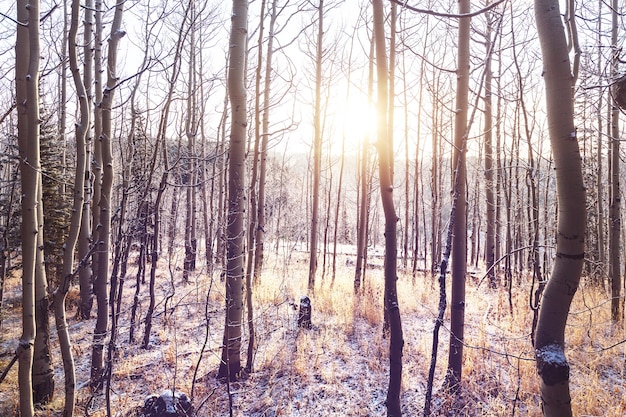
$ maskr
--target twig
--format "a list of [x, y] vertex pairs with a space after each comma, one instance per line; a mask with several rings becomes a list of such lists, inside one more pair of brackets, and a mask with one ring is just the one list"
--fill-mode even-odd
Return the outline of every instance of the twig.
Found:
[[[534, 247], [530, 245], [514, 249], [507, 253], [502, 256], [497, 260], [494, 263], [485, 273], [481, 278], [477, 285], [478, 289], [482, 283], [492, 270], [500, 263], [508, 257], [518, 252], [529, 249]], [[548, 245], [538, 245], [537, 248], [554, 249], [554, 246]]]
[[27, 29], [28, 25], [27, 23], [20, 22], [17, 20], [4, 13], [0, 12], [0, 16], [5, 18], [11, 21], [17, 25], [19, 26], [26, 27]]
[[19, 357], [21, 352], [19, 346], [18, 349], [13, 357], [5, 369], [0, 377], [0, 385], [6, 377], [8, 373]]

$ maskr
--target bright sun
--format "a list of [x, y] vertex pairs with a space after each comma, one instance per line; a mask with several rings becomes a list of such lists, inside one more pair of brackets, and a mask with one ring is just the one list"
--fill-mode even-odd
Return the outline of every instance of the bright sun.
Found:
[[347, 100], [343, 100], [337, 107], [337, 112], [335, 113], [338, 135], [333, 135], [333, 148], [339, 152], [341, 147], [341, 141], [345, 136], [345, 152], [356, 152], [361, 143], [368, 138], [370, 142], [375, 140], [377, 121], [376, 112], [374, 104], [369, 102], [365, 95], [350, 95]]

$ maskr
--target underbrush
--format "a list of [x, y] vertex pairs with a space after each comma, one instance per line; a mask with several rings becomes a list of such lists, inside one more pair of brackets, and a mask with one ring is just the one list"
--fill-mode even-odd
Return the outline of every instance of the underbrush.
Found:
[[[142, 288], [135, 342], [129, 342], [129, 320], [135, 279], [127, 277], [113, 369], [111, 407], [115, 416], [131, 416], [147, 395], [173, 389], [189, 394], [200, 416], [228, 416], [230, 406], [235, 416], [386, 416], [385, 399], [388, 380], [388, 340], [383, 337], [383, 271], [378, 269], [367, 270], [361, 294], [354, 296], [352, 267], [342, 267], [334, 278], [327, 271], [312, 294], [306, 291], [308, 272], [305, 254], [295, 253], [283, 258], [270, 258], [253, 294], [256, 336], [253, 371], [228, 386], [214, 378], [220, 361], [224, 321], [224, 285], [217, 270], [212, 276], [197, 270], [189, 283], [182, 283], [182, 273], [164, 274], [158, 276], [157, 301], [149, 349], [142, 349], [143, 321], [148, 302], [146, 288]], [[530, 285], [524, 277], [515, 280], [512, 291], [487, 289], [486, 282], [468, 280], [467, 291], [463, 381], [459, 395], [453, 396], [440, 389], [445, 375], [449, 334], [445, 323], [441, 330], [432, 409], [437, 416], [540, 416], [539, 381], [535, 371], [531, 332], [533, 313], [529, 306]], [[601, 289], [583, 284], [575, 297], [567, 327], [567, 356], [571, 363], [571, 387], [574, 416], [623, 416], [626, 409], [624, 379], [623, 328], [611, 322], [609, 296]], [[437, 311], [439, 291], [435, 277], [399, 272], [398, 291], [404, 336], [402, 408], [406, 416], [422, 416], [432, 348], [432, 330]], [[94, 320], [78, 321], [70, 311], [69, 322], [76, 364], [78, 399], [76, 416], [105, 417], [105, 395], [91, 393], [88, 386]], [[0, 352], [0, 369], [4, 369], [15, 351], [20, 332], [19, 276], [8, 279]], [[17, 365], [0, 386], [0, 416], [14, 416], [17, 405]], [[61, 415], [63, 378], [55, 331], [52, 332], [53, 356], [56, 366], [56, 401], [37, 412], [40, 417]], [[305, 294], [312, 298], [312, 329], [297, 328], [297, 301]], [[245, 366], [248, 342], [244, 335], [241, 364]], [[163, 300], [169, 295], [171, 299], [166, 305]]]

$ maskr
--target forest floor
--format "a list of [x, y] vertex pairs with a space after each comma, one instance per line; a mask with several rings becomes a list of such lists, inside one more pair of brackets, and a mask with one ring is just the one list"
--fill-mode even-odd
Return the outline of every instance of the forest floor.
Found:
[[[354, 268], [346, 256], [339, 258], [336, 279], [331, 289], [331, 274], [318, 275], [318, 285], [311, 297], [313, 329], [298, 329], [296, 304], [305, 293], [308, 270], [306, 254], [288, 253], [268, 259], [261, 281], [254, 289], [254, 322], [257, 336], [253, 373], [228, 386], [215, 378], [220, 358], [224, 319], [224, 286], [217, 271], [212, 279], [201, 270], [194, 273], [189, 283], [183, 283], [181, 270], [163, 268], [157, 279], [157, 305], [148, 349], [141, 349], [147, 305], [147, 285], [141, 287], [135, 342], [129, 343], [129, 317], [135, 286], [132, 269], [126, 279], [111, 390], [111, 408], [114, 416], [131, 416], [148, 395], [174, 388], [190, 396], [200, 416], [228, 416], [231, 407], [233, 416], [384, 416], [388, 373], [388, 341], [382, 337], [382, 269], [368, 269], [363, 294], [357, 297], [352, 293]], [[449, 335], [446, 323], [441, 330], [432, 409], [438, 416], [537, 416], [541, 414], [539, 390], [530, 338], [533, 313], [529, 306], [530, 282], [524, 278], [517, 280], [510, 295], [506, 289], [490, 290], [478, 271], [468, 279], [463, 379], [459, 400], [453, 401], [441, 388], [445, 373]], [[575, 297], [567, 327], [567, 354], [571, 364], [571, 387], [574, 416], [623, 416], [626, 412], [623, 329], [611, 323], [609, 295], [596, 287], [583, 285]], [[404, 335], [402, 410], [405, 416], [422, 416], [432, 345], [432, 331], [437, 312], [439, 290], [437, 280], [426, 274], [399, 273], [398, 289]], [[106, 416], [105, 396], [92, 394], [88, 387], [94, 320], [78, 321], [70, 311], [69, 322], [76, 365], [78, 397], [76, 416]], [[15, 352], [20, 333], [20, 279], [13, 276], [6, 284], [5, 314], [0, 335], [0, 370], [4, 369]], [[53, 356], [57, 370], [55, 400], [36, 414], [43, 417], [61, 415], [63, 400], [63, 374], [54, 326], [51, 320]], [[17, 364], [0, 386], [0, 417], [17, 415]], [[243, 336], [242, 365], [246, 361], [247, 339]], [[166, 311], [164, 298], [171, 295]]]

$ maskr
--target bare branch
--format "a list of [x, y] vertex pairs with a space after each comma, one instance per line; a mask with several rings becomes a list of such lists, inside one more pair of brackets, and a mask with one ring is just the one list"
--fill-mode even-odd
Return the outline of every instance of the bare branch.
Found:
[[26, 23], [20, 22], [17, 20], [4, 13], [0, 12], [0, 16], [5, 18], [20, 26], [24, 27], [28, 27], [28, 24]]
[[426, 9], [422, 9], [408, 5], [406, 0], [405, 1], [397, 0], [388, 0], [391, 2], [395, 3], [399, 5], [403, 8], [417, 13], [421, 13], [440, 17], [453, 18], [458, 18], [456, 19], [472, 17], [479, 15], [488, 11], [502, 3], [508, 0], [499, 0], [494, 3], [489, 5], [484, 8], [474, 12], [463, 14], [454, 14], [438, 12], [432, 10]]

